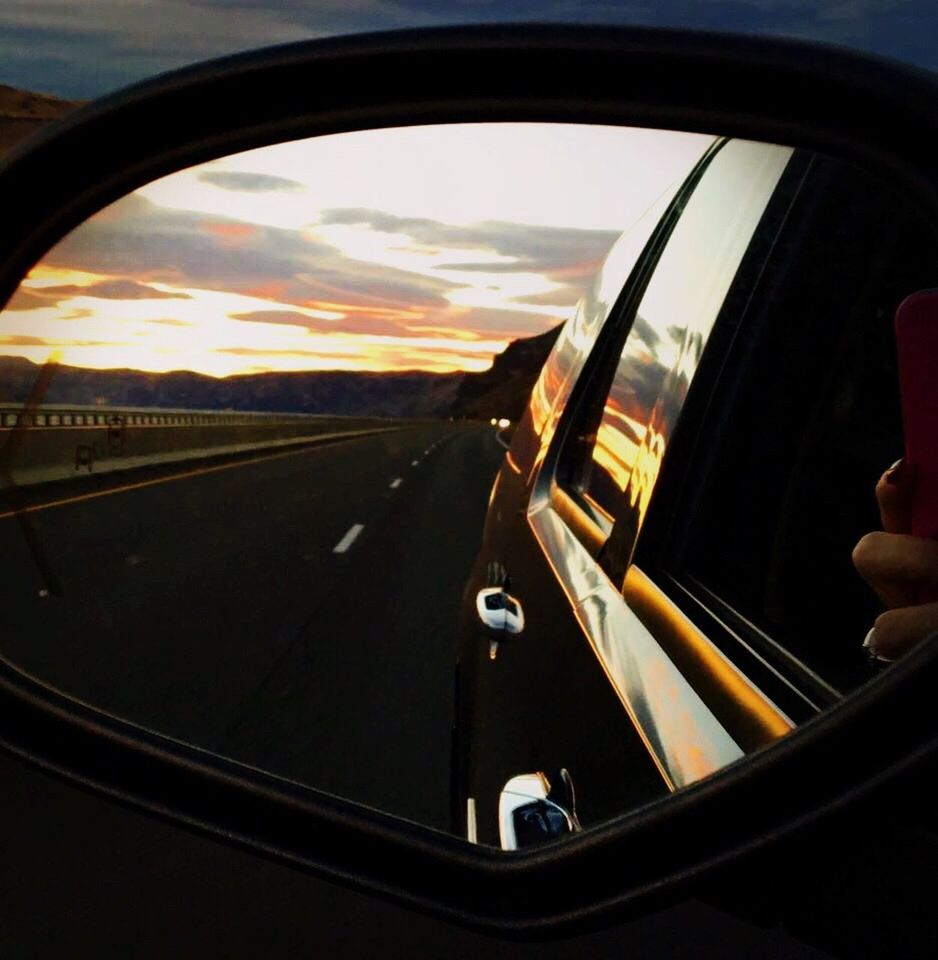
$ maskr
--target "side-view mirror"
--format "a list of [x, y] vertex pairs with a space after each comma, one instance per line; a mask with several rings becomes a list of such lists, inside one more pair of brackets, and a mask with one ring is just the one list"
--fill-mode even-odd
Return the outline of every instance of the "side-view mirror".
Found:
[[499, 642], [507, 636], [521, 633], [524, 628], [524, 615], [520, 602], [501, 587], [490, 587], [479, 590], [476, 600], [476, 609], [489, 641], [489, 659], [496, 660]]
[[518, 850], [555, 840], [575, 832], [581, 828], [576, 816], [572, 781], [567, 770], [562, 768], [557, 777], [558, 784], [556, 788], [544, 773], [521, 774], [510, 779], [502, 789], [499, 800], [499, 826], [501, 849], [506, 850]]
[[[223, 841], [483, 930], [524, 935], [571, 930], [659, 902], [811, 829], [833, 830], [868, 791], [936, 756], [938, 647], [933, 637], [878, 674], [851, 659], [849, 682], [829, 681], [805, 649], [783, 650], [735, 596], [753, 571], [747, 555], [701, 524], [686, 533], [654, 512], [653, 495], [703, 503], [697, 475], [669, 469], [672, 451], [691, 448], [702, 463], [731, 433], [712, 407], [675, 427], [699, 369], [731, 412], [737, 384], [719, 380], [724, 355], [744, 349], [722, 306], [750, 309], [734, 280], [759, 281], [766, 258], [801, 250], [823, 273], [831, 250], [808, 234], [774, 242], [812, 185], [842, 260], [867, 284], [869, 257], [831, 194], [842, 165], [862, 172], [860, 194], [938, 222], [938, 85], [922, 73], [841, 50], [788, 41], [640, 29], [505, 26], [371, 35], [272, 48], [168, 74], [91, 104], [16, 149], [0, 165], [0, 511], [6, 620], [0, 645], [0, 747], [59, 776]], [[768, 532], [767, 588], [752, 591], [771, 615], [794, 590], [791, 557], [813, 563], [816, 546], [799, 538], [798, 511], [787, 507], [785, 537]], [[655, 579], [649, 543], [660, 534], [681, 562]], [[883, 353], [873, 335], [841, 358], [846, 369]], [[377, 170], [405, 183], [392, 203], [372, 190]], [[707, 246], [684, 224], [716, 224], [720, 213], [730, 226]], [[769, 427], [747, 406], [763, 442], [765, 474], [776, 469]], [[807, 405], [777, 415], [796, 440]], [[534, 181], [556, 146], [560, 182]], [[775, 301], [803, 320], [811, 297]], [[836, 605], [817, 631], [825, 640], [840, 629]], [[563, 210], [564, 230], [544, 217], [545, 196]], [[653, 275], [664, 261], [686, 267], [657, 284]], [[508, 565], [513, 577], [485, 575], [491, 556]], [[867, 310], [877, 323], [892, 309], [886, 295]], [[907, 217], [871, 235], [903, 236]], [[615, 393], [619, 357], [632, 378]], [[470, 174], [488, 163], [486, 190]], [[784, 623], [803, 642], [804, 622]]]
[[477, 610], [481, 621], [485, 627], [500, 634], [520, 634], [524, 628], [524, 615], [519, 601], [500, 587], [482, 589], [477, 596]]

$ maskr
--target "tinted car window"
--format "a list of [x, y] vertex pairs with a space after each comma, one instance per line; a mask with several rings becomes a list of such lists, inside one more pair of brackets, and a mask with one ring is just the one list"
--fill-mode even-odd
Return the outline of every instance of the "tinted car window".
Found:
[[748, 245], [791, 154], [790, 149], [735, 140], [725, 145], [713, 158], [672, 233], [639, 304], [607, 392], [597, 389], [598, 403], [584, 412], [578, 432], [580, 463], [565, 475], [568, 483], [607, 531], [622, 514], [646, 509], [661, 460], [709, 334]]
[[568, 398], [581, 361], [594, 341], [621, 289], [622, 277], [627, 277], [640, 259], [655, 230], [681, 186], [680, 181], [669, 185], [632, 226], [628, 228], [616, 242], [586, 296], [581, 300], [571, 321], [565, 324], [532, 392], [530, 405], [535, 433], [540, 437], [552, 417], [558, 416]]
[[903, 451], [892, 319], [898, 304], [911, 292], [938, 282], [938, 242], [933, 231], [903, 201], [863, 174], [830, 159], [814, 158], [785, 224], [754, 288], [738, 291], [732, 308], [742, 317], [715, 407], [719, 411], [700, 432], [699, 458], [685, 486], [693, 498], [708, 458], [713, 466], [699, 496], [693, 525], [683, 516], [675, 538], [689, 543], [685, 570], [701, 596], [751, 644], [776, 657], [790, 658], [835, 688], [846, 689], [870, 676], [860, 642], [880, 609], [874, 595], [853, 570], [851, 551], [863, 533], [881, 527], [873, 492], [878, 477]]

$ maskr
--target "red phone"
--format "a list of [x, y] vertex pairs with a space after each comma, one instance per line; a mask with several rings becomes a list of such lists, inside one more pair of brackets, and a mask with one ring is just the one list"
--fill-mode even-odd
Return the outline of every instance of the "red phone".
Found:
[[900, 393], [905, 441], [905, 462], [914, 485], [912, 491], [911, 534], [938, 539], [938, 289], [916, 292], [905, 299], [897, 309], [895, 320]]

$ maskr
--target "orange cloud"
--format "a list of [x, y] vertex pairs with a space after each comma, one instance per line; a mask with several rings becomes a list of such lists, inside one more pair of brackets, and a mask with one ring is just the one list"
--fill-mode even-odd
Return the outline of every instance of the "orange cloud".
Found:
[[463, 328], [457, 328], [435, 325], [408, 325], [404, 328], [409, 332], [421, 334], [435, 334], [446, 338], [465, 342], [478, 340], [482, 338], [477, 332]]
[[356, 315], [360, 317], [366, 317], [370, 316], [384, 319], [419, 320], [424, 316], [424, 312], [418, 308], [408, 305], [400, 307], [389, 305], [378, 307], [370, 307], [358, 304], [352, 304], [314, 299], [307, 300], [294, 300], [298, 305], [310, 309], [341, 312], [347, 315]]
[[287, 296], [287, 284], [282, 281], [272, 281], [252, 287], [246, 290], [244, 294], [261, 299], [268, 299], [282, 302]]

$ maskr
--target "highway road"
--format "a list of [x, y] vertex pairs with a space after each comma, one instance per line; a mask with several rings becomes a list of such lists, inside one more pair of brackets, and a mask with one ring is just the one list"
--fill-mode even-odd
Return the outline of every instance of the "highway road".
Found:
[[149, 476], [76, 500], [76, 487], [56, 491], [54, 500], [27, 515], [35, 546], [31, 552], [15, 515], [0, 518], [1, 581], [4, 600], [2, 655], [50, 685], [116, 716], [237, 760], [444, 830], [449, 818], [449, 758], [456, 622], [462, 588], [480, 541], [489, 490], [504, 451], [487, 425], [439, 422], [248, 460]]

